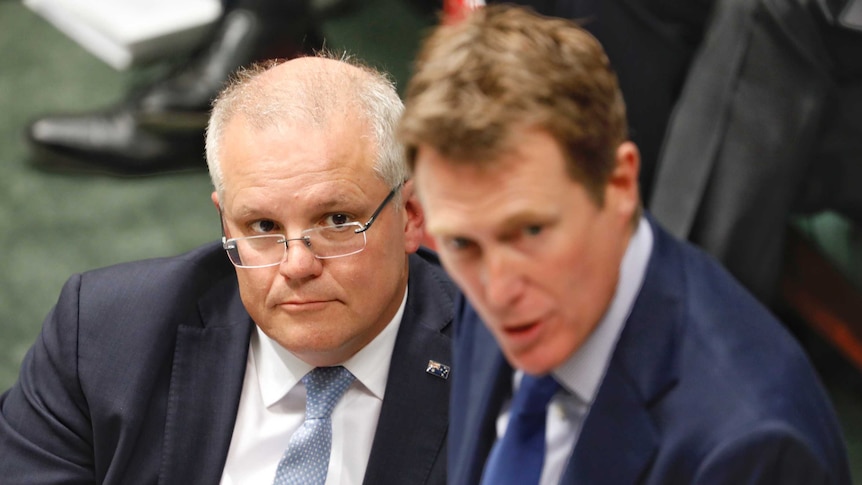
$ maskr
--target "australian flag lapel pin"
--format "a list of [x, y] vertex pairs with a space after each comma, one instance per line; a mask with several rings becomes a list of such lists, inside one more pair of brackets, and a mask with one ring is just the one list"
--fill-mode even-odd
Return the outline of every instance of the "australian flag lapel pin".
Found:
[[450, 366], [437, 362], [433, 360], [429, 360], [426, 370], [427, 373], [447, 380], [450, 372]]

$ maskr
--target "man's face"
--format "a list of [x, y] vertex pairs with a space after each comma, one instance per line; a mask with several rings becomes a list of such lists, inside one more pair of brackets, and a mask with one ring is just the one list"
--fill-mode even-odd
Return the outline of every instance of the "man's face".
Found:
[[[400, 209], [392, 201], [385, 207], [367, 232], [367, 245], [361, 253], [334, 259], [318, 260], [301, 241], [289, 242], [286, 260], [276, 266], [261, 268], [236, 268], [240, 292], [245, 307], [255, 322], [269, 336], [310, 365], [325, 366], [342, 363], [375, 338], [394, 316], [403, 298], [408, 275], [407, 254], [416, 250], [421, 234], [421, 215], [412, 193], [412, 184], [408, 183], [402, 190]], [[374, 149], [363, 125], [351, 119], [340, 119], [321, 129], [297, 124], [260, 130], [251, 128], [239, 116], [228, 123], [222, 140], [223, 200], [213, 193], [213, 199], [223, 212], [227, 238], [267, 234], [282, 234], [296, 239], [304, 229], [355, 221], [365, 223], [391, 189], [372, 172]]]
[[566, 172], [564, 156], [555, 140], [545, 131], [524, 129], [516, 132], [513, 139], [516, 150], [503, 155], [484, 168], [459, 164], [442, 156], [432, 148], [420, 144], [416, 159], [415, 179], [420, 200], [425, 210], [426, 228], [434, 239], [445, 267], [473, 304], [497, 340], [510, 363], [531, 374], [544, 374], [559, 366], [579, 348], [603, 316], [615, 291], [620, 263], [631, 235], [630, 220], [637, 207], [637, 151], [629, 142], [620, 147], [634, 151], [624, 153], [605, 191], [605, 205], [600, 209], [581, 184], [573, 181]]

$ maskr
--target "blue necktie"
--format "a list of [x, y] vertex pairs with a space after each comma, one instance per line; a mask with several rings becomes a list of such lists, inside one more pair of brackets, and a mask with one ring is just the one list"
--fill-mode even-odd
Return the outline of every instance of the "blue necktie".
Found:
[[541, 476], [544, 461], [545, 445], [545, 435], [547, 408], [552, 397], [561, 387], [551, 376], [535, 377], [525, 374], [513, 399], [510, 411], [510, 418], [504, 436], [496, 442], [486, 463], [482, 479], [482, 485], [526, 485], [537, 484]]
[[354, 380], [354, 376], [342, 366], [316, 368], [307, 374], [302, 380], [307, 389], [306, 408], [306, 418], [302, 425], [293, 435], [277, 469], [273, 485], [323, 485], [326, 479], [330, 455], [332, 430], [331, 414], [338, 401]]

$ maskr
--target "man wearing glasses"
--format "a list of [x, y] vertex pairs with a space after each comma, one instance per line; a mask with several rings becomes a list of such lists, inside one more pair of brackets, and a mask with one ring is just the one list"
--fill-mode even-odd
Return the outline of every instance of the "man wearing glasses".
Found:
[[165, 483], [444, 484], [450, 361], [449, 338], [455, 290], [431, 254], [420, 248], [423, 219], [393, 130], [403, 107], [394, 87], [382, 74], [351, 62], [321, 56], [257, 66], [240, 73], [215, 101], [207, 135], [207, 158], [215, 190], [212, 196], [225, 234], [220, 245], [208, 245], [177, 258], [135, 263], [74, 276], [66, 286], [39, 339], [25, 358], [18, 383], [0, 398], [0, 472], [3, 483]]

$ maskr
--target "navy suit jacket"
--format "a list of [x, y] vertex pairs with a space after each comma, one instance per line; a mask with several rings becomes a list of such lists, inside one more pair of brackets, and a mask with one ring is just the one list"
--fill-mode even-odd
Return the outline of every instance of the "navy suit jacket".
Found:
[[[218, 484], [230, 444], [245, 371], [250, 335], [254, 325], [240, 301], [235, 273], [219, 244], [210, 244], [178, 257], [125, 264], [74, 276], [66, 283], [58, 302], [45, 321], [40, 336], [23, 361], [18, 382], [0, 398], [0, 482], [7, 484], [61, 483], [150, 484]], [[391, 362], [387, 388], [365, 478], [368, 484], [445, 484], [449, 381], [425, 372], [430, 359], [450, 365], [450, 337], [456, 291], [431, 253], [420, 250], [422, 256], [410, 255], [409, 294]]]
[[[656, 238], [644, 282], [625, 326], [564, 474], [562, 484], [632, 484], [850, 484], [845, 447], [834, 411], [813, 369], [800, 347], [776, 320], [709, 257], [651, 224]], [[478, 484], [484, 464], [495, 438], [495, 421], [505, 399], [511, 395], [512, 368], [507, 364], [493, 338], [469, 304], [462, 302], [456, 312], [449, 460], [449, 484]]]

